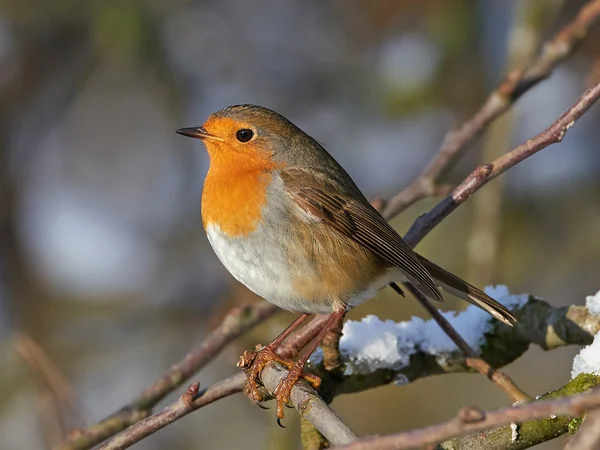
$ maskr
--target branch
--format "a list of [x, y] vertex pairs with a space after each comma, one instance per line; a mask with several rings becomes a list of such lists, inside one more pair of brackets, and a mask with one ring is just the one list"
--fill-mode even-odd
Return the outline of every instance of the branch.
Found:
[[[594, 389], [589, 392], [555, 400], [544, 400], [515, 406], [487, 413], [472, 407], [466, 407], [461, 409], [455, 418], [443, 423], [416, 430], [380, 437], [371, 437], [362, 439], [343, 447], [339, 447], [340, 450], [380, 450], [391, 449], [398, 450], [419, 448], [441, 442], [449, 438], [487, 430], [508, 424], [525, 422], [524, 426], [531, 426], [534, 419], [544, 419], [544, 422], [562, 421], [562, 418], [551, 419], [555, 416], [580, 417], [586, 410], [600, 407], [600, 391], [597, 387], [600, 383], [598, 376], [582, 374], [571, 382], [576, 385], [585, 379]], [[490, 435], [486, 432], [484, 446], [467, 448], [504, 449], [511, 448], [526, 448], [527, 443], [512, 440], [509, 426], [501, 430], [505, 436], [503, 445], [495, 445], [488, 441]], [[440, 448], [465, 448], [463, 443], [457, 447], [444, 443]]]
[[519, 388], [508, 375], [494, 368], [482, 358], [477, 353], [462, 337], [448, 321], [426, 297], [411, 285], [407, 285], [408, 289], [420, 302], [438, 325], [462, 352], [464, 354], [467, 365], [486, 377], [495, 384], [511, 399], [513, 403], [526, 401], [531, 399], [529, 395]]
[[[492, 162], [478, 167], [457, 187], [444, 199], [428, 212], [417, 219], [403, 238], [412, 246], [416, 245], [421, 240], [438, 224], [482, 187], [490, 181], [522, 161], [551, 145], [562, 142], [567, 132], [574, 124], [600, 97], [600, 83], [596, 83], [586, 90], [566, 112], [545, 130]], [[600, 1], [594, 2], [600, 5]]]
[[[243, 391], [246, 376], [242, 371], [219, 382], [203, 390], [198, 390], [199, 386], [192, 384], [188, 389], [196, 392], [191, 398], [185, 394], [177, 401], [164, 408], [161, 412], [151, 415], [137, 418], [130, 415], [123, 417], [118, 413], [98, 424], [87, 429], [85, 437], [92, 435], [95, 439], [101, 432], [113, 436], [96, 450], [118, 450], [126, 448], [182, 417], [215, 401]], [[290, 358], [296, 355], [304, 346], [308, 344], [325, 323], [327, 316], [317, 316], [310, 323], [300, 330], [281, 346], [278, 352], [283, 358]], [[80, 440], [75, 437], [61, 446], [57, 450], [87, 449], [94, 445], [89, 443], [89, 438]], [[272, 370], [270, 365], [263, 372]], [[133, 422], [124, 425], [128, 419]], [[294, 398], [294, 390], [292, 390], [292, 398]]]
[[56, 448], [61, 449], [83, 450], [91, 447], [146, 417], [150, 416], [155, 405], [171, 392], [183, 384], [194, 374], [214, 358], [225, 346], [245, 332], [280, 310], [270, 303], [262, 302], [251, 306], [234, 307], [225, 317], [220, 325], [204, 340], [200, 346], [186, 355], [183, 360], [176, 364], [158, 380], [146, 389], [131, 402], [100, 422], [85, 429], [76, 429], [71, 431], [67, 440]]
[[600, 448], [600, 408], [597, 408], [588, 412], [578, 433], [568, 444], [566, 448], [568, 450], [594, 450]]
[[[412, 382], [425, 377], [447, 373], [473, 372], [465, 356], [458, 348], [450, 349], [438, 349], [434, 337], [426, 336], [423, 341], [414, 341], [415, 330], [426, 335], [431, 329], [426, 326], [431, 322], [413, 318], [413, 323], [405, 322], [391, 329], [388, 322], [371, 324], [371, 328], [381, 329], [382, 339], [390, 340], [390, 333], [396, 333], [397, 347], [402, 349], [395, 359], [378, 360], [375, 356], [371, 358], [364, 357], [365, 353], [362, 349], [355, 349], [342, 340], [342, 352], [345, 370], [343, 380], [337, 387], [336, 394], [357, 392], [394, 382]], [[481, 328], [480, 345], [480, 356], [495, 367], [500, 367], [511, 363], [524, 354], [532, 343], [547, 351], [566, 345], [586, 345], [591, 344], [596, 333], [600, 332], [600, 315], [591, 314], [584, 306], [553, 307], [541, 300], [530, 297], [524, 305], [510, 309], [519, 321], [513, 329], [492, 319], [485, 319], [489, 328]], [[464, 311], [456, 314], [455, 323], [461, 323], [461, 315], [478, 312], [474, 306], [470, 306]], [[312, 367], [321, 374], [321, 362], [317, 357], [312, 359]], [[478, 326], [470, 321], [462, 321], [464, 328]], [[376, 345], [376, 337], [372, 337], [370, 342], [365, 342], [363, 346]], [[356, 326], [356, 322], [347, 322], [346, 327]], [[365, 318], [361, 323], [368, 324], [369, 318]], [[466, 331], [459, 327], [458, 331]], [[427, 341], [430, 337], [434, 342]]]
[[[292, 402], [296, 408], [306, 420], [313, 424], [318, 431], [333, 445], [344, 445], [356, 440], [357, 438], [356, 434], [350, 430], [317, 394], [317, 393], [303, 381], [296, 384], [292, 390], [291, 397]], [[288, 372], [275, 364], [271, 364], [263, 371], [261, 379], [264, 385], [269, 392], [273, 392], [279, 383]]]
[[[342, 365], [341, 354], [339, 344], [342, 334], [343, 323], [345, 315], [329, 330], [321, 344], [323, 355], [323, 365], [325, 369], [330, 374], [329, 379], [335, 379], [339, 373]], [[330, 447], [330, 442], [316, 428], [316, 427], [302, 416], [301, 421], [301, 438], [303, 450], [321, 450]], [[320, 390], [320, 396], [329, 404], [333, 399], [333, 394], [332, 390], [322, 386]]]
[[573, 53], [578, 46], [587, 36], [592, 27], [600, 17], [600, 0], [592, 0], [581, 8], [574, 20], [561, 29], [555, 36], [544, 44], [538, 57], [526, 68], [511, 71], [489, 96], [480, 109], [474, 116], [447, 134], [439, 150], [422, 173], [409, 185], [388, 201], [383, 211], [385, 217], [393, 217], [417, 201], [429, 197], [447, 195], [449, 187], [436, 185], [439, 179], [468, 150], [470, 144], [482, 133], [491, 122], [510, 108], [515, 101], [531, 88], [550, 75], [556, 67]]

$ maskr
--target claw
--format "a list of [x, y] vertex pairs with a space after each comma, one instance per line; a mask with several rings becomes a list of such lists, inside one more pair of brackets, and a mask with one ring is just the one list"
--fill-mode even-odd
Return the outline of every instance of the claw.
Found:
[[269, 410], [270, 408], [261, 404], [260, 402], [255, 402], [256, 406], [257, 406], [262, 409], [265, 410]]
[[247, 376], [246, 384], [244, 390], [247, 396], [257, 404], [262, 409], [269, 409], [259, 403], [264, 399], [258, 387], [261, 385], [260, 376], [261, 372], [269, 362], [276, 361], [285, 367], [288, 371], [284, 378], [282, 379], [273, 393], [276, 401], [276, 413], [278, 425], [285, 428], [280, 422], [284, 417], [284, 406], [292, 408], [294, 407], [289, 405], [290, 401], [291, 390], [299, 379], [305, 379], [313, 388], [317, 389], [321, 383], [321, 379], [317, 376], [303, 372], [303, 364], [281, 358], [269, 346], [260, 348], [258, 351], [246, 351], [240, 360], [239, 366], [243, 368]]

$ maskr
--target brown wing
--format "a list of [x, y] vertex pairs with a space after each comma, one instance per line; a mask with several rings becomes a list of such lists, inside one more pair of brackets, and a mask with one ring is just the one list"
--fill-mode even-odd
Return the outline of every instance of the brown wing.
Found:
[[319, 186], [313, 187], [315, 181], [314, 174], [310, 174], [310, 183], [307, 183], [309, 174], [301, 170], [295, 169], [289, 169], [281, 173], [285, 188], [295, 202], [306, 211], [317, 217], [340, 233], [368, 249], [394, 266], [398, 267], [417, 288], [428, 298], [441, 302], [443, 299], [434, 281], [428, 272], [419, 261], [416, 255], [400, 236], [364, 198], [355, 198], [338, 190], [323, 179], [318, 180]]

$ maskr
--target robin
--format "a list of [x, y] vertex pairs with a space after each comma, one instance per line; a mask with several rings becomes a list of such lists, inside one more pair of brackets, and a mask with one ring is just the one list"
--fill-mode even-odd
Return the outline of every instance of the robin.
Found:
[[[351, 308], [374, 296], [377, 290], [391, 283], [410, 283], [428, 299], [439, 302], [443, 300], [439, 287], [483, 309], [497, 319], [509, 325], [516, 321], [510, 311], [480, 290], [436, 265], [412, 250], [369, 202], [346, 172], [320, 144], [280, 114], [263, 107], [252, 105], [234, 105], [212, 114], [201, 127], [181, 128], [176, 133], [202, 140], [209, 154], [210, 165], [202, 193], [202, 221], [211, 245], [221, 262], [236, 279], [255, 293], [282, 309], [303, 313], [271, 343], [255, 352], [246, 352], [239, 363], [247, 372], [246, 392], [258, 404], [262, 399], [258, 389], [261, 372], [267, 363], [274, 360], [288, 368], [288, 372], [275, 391], [278, 421], [283, 417], [283, 405], [288, 403], [292, 387], [301, 377], [317, 388], [321, 379], [303, 371], [304, 366], [329, 329]], [[312, 314], [329, 314], [326, 324], [296, 362], [280, 358], [276, 353], [277, 347]]]

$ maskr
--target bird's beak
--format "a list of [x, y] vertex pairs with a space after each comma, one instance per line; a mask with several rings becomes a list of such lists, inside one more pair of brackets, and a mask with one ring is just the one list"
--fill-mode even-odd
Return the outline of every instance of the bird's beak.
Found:
[[206, 129], [202, 127], [189, 127], [187, 128], [183, 128], [176, 130], [177, 133], [185, 136], [199, 139], [204, 140], [220, 140], [222, 139], [216, 136], [209, 134]]

